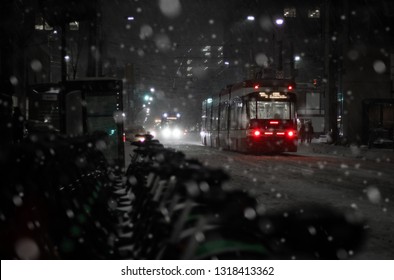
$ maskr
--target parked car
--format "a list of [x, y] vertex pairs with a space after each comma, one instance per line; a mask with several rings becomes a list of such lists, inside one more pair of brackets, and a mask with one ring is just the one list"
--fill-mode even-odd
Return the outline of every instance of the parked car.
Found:
[[129, 142], [141, 141], [143, 138], [142, 134], [143, 135], [146, 134], [146, 131], [143, 126], [139, 125], [128, 128], [127, 127], [124, 131], [125, 135], [125, 140]]

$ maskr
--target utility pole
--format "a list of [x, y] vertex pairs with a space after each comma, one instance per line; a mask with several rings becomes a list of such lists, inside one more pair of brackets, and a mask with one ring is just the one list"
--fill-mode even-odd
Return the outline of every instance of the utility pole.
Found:
[[89, 24], [88, 47], [89, 45], [88, 56], [87, 77], [96, 77], [102, 74], [101, 63], [101, 48], [102, 48], [100, 39], [98, 37], [100, 36], [99, 32], [101, 32], [101, 15], [98, 0], [95, 1], [96, 5], [94, 7], [95, 11], [92, 19], [90, 20]]
[[325, 100], [325, 132], [330, 134], [332, 138], [333, 143], [336, 143], [338, 139], [337, 114], [337, 96], [335, 84], [335, 72], [333, 60], [335, 59], [335, 54], [334, 49], [332, 45], [332, 35], [333, 24], [332, 19], [335, 19], [333, 12], [335, 8], [332, 0], [325, 0], [324, 5], [324, 68], [325, 84], [324, 88]]
[[67, 28], [68, 22], [64, 19], [61, 24], [61, 90], [59, 96], [58, 94], [59, 102], [59, 124], [61, 133], [66, 133], [66, 118], [65, 113], [66, 109], [65, 102], [65, 91], [67, 76], [67, 67], [65, 57], [66, 57], [66, 53], [67, 43], [66, 45]]

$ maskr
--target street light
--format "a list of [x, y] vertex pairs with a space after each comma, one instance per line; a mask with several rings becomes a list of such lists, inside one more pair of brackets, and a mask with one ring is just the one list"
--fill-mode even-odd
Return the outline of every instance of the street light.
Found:
[[249, 15], [249, 17], [248, 15], [246, 19], [249, 21], [254, 21], [255, 19], [255, 17], [251, 15]]
[[275, 20], [276, 25], [280, 25], [279, 26], [283, 25], [284, 21], [282, 18], [279, 18]]

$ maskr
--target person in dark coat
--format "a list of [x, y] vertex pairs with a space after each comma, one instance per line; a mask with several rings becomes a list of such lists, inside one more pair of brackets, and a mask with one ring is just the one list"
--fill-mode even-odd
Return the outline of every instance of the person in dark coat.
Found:
[[307, 143], [311, 143], [314, 133], [314, 129], [312, 123], [310, 122], [308, 122], [305, 130], [306, 132]]
[[299, 132], [300, 137], [301, 141], [301, 143], [304, 143], [305, 141], [306, 134], [305, 136], [306, 130], [305, 132], [306, 128], [304, 123], [302, 120]]
[[23, 116], [19, 107], [15, 107], [14, 110], [14, 112], [12, 118], [12, 123], [13, 141], [14, 143], [18, 143], [22, 141], [24, 135], [25, 121], [24, 117]]

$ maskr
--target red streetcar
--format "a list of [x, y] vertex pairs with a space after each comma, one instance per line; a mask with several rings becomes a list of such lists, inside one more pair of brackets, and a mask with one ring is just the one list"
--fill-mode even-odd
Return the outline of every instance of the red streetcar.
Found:
[[202, 119], [201, 140], [204, 145], [248, 153], [267, 153], [296, 152], [298, 139], [297, 131], [296, 102], [295, 85], [293, 81], [282, 79], [256, 79], [254, 80], [248, 80], [229, 86], [221, 91], [217, 96], [204, 100], [202, 104]]

